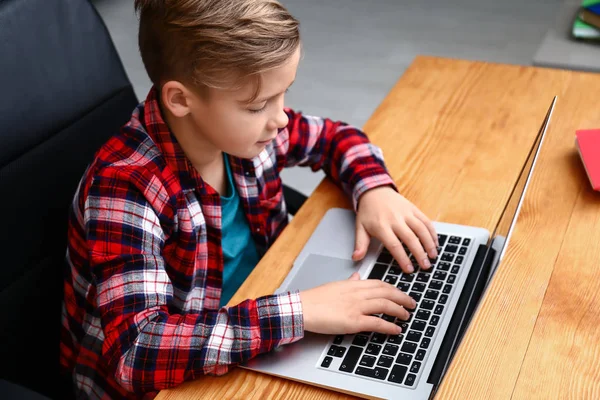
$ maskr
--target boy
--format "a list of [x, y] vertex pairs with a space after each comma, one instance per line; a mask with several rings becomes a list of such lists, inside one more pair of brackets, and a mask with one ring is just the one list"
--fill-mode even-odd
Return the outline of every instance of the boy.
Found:
[[306, 331], [335, 334], [369, 331], [397, 334], [401, 328], [371, 315], [384, 313], [406, 319], [415, 302], [393, 286], [377, 281], [361, 281], [355, 273], [348, 281], [334, 282], [306, 291], [250, 299], [229, 308], [225, 305], [288, 222], [279, 176], [281, 168], [299, 164], [322, 170], [352, 196], [357, 213], [355, 261], [365, 256], [371, 234], [382, 241], [406, 271], [413, 272], [400, 241], [405, 242], [425, 269], [436, 255], [437, 237], [430, 221], [416, 207], [396, 192], [377, 149], [361, 131], [336, 121], [305, 116], [283, 108], [284, 93], [293, 82], [300, 57], [298, 22], [275, 0], [135, 0], [140, 19], [139, 42], [143, 62], [154, 85], [145, 101], [135, 109], [129, 122], [101, 148], [82, 179], [71, 209], [61, 348], [61, 365], [72, 375], [78, 398], [106, 399], [153, 398], [158, 391], [205, 374], [218, 374], [259, 354], [301, 339]]

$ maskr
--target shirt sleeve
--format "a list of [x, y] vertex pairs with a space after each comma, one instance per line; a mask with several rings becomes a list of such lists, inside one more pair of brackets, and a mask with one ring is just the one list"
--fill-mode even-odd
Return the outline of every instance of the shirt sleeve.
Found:
[[301, 304], [298, 292], [267, 296], [246, 301], [236, 306], [198, 314], [177, 312], [173, 304], [183, 302], [176, 294], [162, 254], [167, 238], [161, 223], [166, 216], [168, 206], [159, 192], [116, 177], [104, 177], [94, 178], [84, 204], [84, 216], [92, 275], [96, 285], [96, 305], [101, 321], [104, 338], [102, 353], [114, 371], [117, 382], [130, 392], [143, 393], [165, 389], [205, 374], [222, 375], [232, 366], [241, 363], [281, 345], [299, 340], [304, 334]]
[[315, 171], [321, 169], [337, 184], [352, 197], [355, 210], [357, 209], [359, 197], [366, 191], [381, 186], [389, 186], [396, 190], [394, 182], [388, 173], [384, 163], [381, 149], [369, 142], [368, 138], [361, 130], [341, 122], [319, 117], [303, 115], [290, 109], [285, 110], [289, 120], [287, 127], [280, 131], [276, 139], [275, 147], [281, 160], [278, 164], [279, 168], [295, 166], [309, 166]]

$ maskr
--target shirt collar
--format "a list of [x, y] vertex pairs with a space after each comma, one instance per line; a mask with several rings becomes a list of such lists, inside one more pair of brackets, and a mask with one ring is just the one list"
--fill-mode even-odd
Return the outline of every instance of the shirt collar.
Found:
[[170, 130], [162, 115], [158, 99], [158, 90], [153, 86], [146, 99], [144, 106], [144, 114], [143, 118], [145, 127], [148, 134], [160, 150], [167, 164], [174, 173], [179, 177], [183, 190], [193, 190], [197, 189], [203, 192], [206, 190], [204, 183], [199, 174], [186, 156], [175, 136]]

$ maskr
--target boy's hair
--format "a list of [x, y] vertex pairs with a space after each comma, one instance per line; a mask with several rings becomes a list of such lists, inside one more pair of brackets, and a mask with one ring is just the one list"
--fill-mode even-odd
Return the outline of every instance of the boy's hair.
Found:
[[277, 0], [135, 0], [135, 8], [140, 18], [139, 35], [139, 45], [141, 56], [148, 74], [154, 85], [159, 88], [168, 80], [176, 80], [200, 89], [206, 88], [233, 89], [246, 82], [250, 78], [255, 79], [256, 85], [255, 94], [249, 102], [254, 100], [260, 90], [260, 73], [282, 66], [293, 54], [300, 44], [299, 23]]

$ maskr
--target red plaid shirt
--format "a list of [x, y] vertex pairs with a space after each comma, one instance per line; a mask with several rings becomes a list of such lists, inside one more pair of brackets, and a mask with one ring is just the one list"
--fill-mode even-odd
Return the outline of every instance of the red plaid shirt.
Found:
[[[135, 110], [129, 122], [101, 148], [85, 173], [74, 198], [70, 214], [68, 260], [62, 321], [61, 364], [72, 374], [79, 396], [96, 399], [153, 397], [158, 391], [206, 374], [224, 374], [233, 366], [274, 348], [301, 339], [304, 333], [302, 309], [298, 292], [247, 300], [234, 307], [219, 308], [222, 283], [223, 259], [221, 248], [221, 211], [219, 194], [205, 183], [187, 159], [162, 118], [154, 89]], [[286, 109], [290, 122], [256, 158], [247, 160], [230, 157], [233, 175], [254, 240], [259, 248], [268, 249], [288, 222], [279, 173], [285, 167], [300, 165], [323, 170], [357, 200], [362, 193], [374, 187], [393, 184], [384, 167], [380, 150], [371, 144], [362, 132], [339, 122], [307, 116]]]

